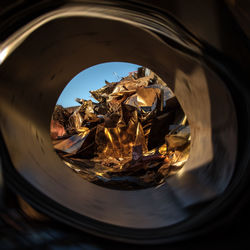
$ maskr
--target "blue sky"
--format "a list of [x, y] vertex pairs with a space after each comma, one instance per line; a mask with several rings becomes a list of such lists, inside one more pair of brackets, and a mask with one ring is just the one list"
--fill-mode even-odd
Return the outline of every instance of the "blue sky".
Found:
[[118, 81], [123, 77], [127, 76], [129, 72], [136, 71], [139, 66], [134, 64], [121, 62], [112, 62], [108, 63], [104, 63], [93, 66], [84, 70], [77, 75], [70, 81], [61, 94], [57, 102], [57, 104], [67, 107], [79, 105], [75, 102], [75, 98], [89, 99], [93, 100], [90, 95], [89, 90], [95, 90], [105, 85], [105, 80], [110, 82], [114, 82]]

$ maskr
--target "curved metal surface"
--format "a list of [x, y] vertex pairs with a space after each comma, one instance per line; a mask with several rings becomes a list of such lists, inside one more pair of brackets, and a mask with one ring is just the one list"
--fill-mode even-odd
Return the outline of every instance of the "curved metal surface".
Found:
[[[171, 28], [169, 21], [165, 18], [122, 9], [116, 6], [101, 6], [97, 8], [83, 5], [66, 6], [38, 18], [26, 26], [0, 45], [1, 64], [0, 69], [0, 126], [8, 150], [15, 168], [27, 181], [44, 194], [63, 206], [77, 213], [108, 224], [135, 229], [148, 229], [166, 227], [183, 221], [193, 215], [185, 208], [215, 198], [227, 188], [233, 174], [237, 148], [237, 124], [233, 102], [227, 89], [222, 81], [203, 61], [182, 52], [184, 47], [193, 53], [201, 53], [197, 45], [180, 30]], [[49, 134], [49, 125], [54, 106], [60, 93], [69, 81], [78, 73], [87, 67], [109, 61], [124, 61], [146, 66], [158, 74], [173, 90], [188, 117], [191, 128], [192, 143], [189, 160], [181, 171], [160, 187], [134, 191], [123, 191], [106, 189], [82, 180], [78, 175], [74, 175], [62, 162], [53, 149]]]
[[[148, 15], [131, 10], [122, 9], [117, 7], [109, 8], [111, 7], [105, 5], [101, 6], [89, 4], [85, 4], [84, 6], [80, 5], [76, 6], [72, 6], [62, 7], [41, 16], [32, 21], [9, 37], [7, 40], [0, 45], [0, 64], [2, 64], [7, 57], [21, 44], [36, 30], [42, 26], [54, 20], [63, 18], [78, 17], [84, 17], [105, 19], [127, 23], [131, 25], [138, 26], [168, 37], [185, 47], [191, 49], [196, 52], [199, 52], [198, 41], [196, 41], [197, 45], [194, 45], [194, 39], [186, 35], [185, 38], [180, 36], [179, 37], [178, 27], [173, 25], [169, 21], [168, 25], [163, 25], [156, 19]], [[131, 19], [127, 17], [132, 17]]]

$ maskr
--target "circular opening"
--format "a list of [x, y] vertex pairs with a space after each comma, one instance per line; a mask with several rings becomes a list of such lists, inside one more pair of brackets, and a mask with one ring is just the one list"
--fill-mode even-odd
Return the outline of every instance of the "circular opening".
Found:
[[[66, 6], [56, 12], [50, 12], [40, 17], [33, 23], [7, 41], [3, 46], [6, 57], [0, 68], [1, 83], [0, 98], [1, 131], [16, 172], [23, 177], [24, 181], [20, 182], [11, 177], [15, 188], [48, 214], [88, 231], [111, 236], [141, 240], [157, 237], [164, 239], [184, 231], [189, 232], [195, 224], [204, 225], [210, 220], [212, 212], [217, 213], [223, 209], [218, 204], [223, 201], [222, 197], [232, 181], [237, 182], [233, 176], [235, 167], [237, 147], [237, 122], [234, 104], [229, 91], [222, 78], [207, 64], [200, 48], [190, 38], [188, 33], [165, 16], [151, 9], [147, 11], [132, 7], [112, 5], [105, 6], [99, 5], [94, 7], [76, 3], [77, 8]], [[167, 83], [176, 96], [188, 118], [192, 139], [189, 158], [184, 167], [176, 174], [170, 177], [160, 186], [130, 191], [105, 188], [87, 181], [67, 167], [57, 155], [51, 142], [50, 131], [51, 117], [58, 97], [66, 84], [80, 71], [98, 63], [119, 61], [132, 62], [149, 68]], [[218, 203], [212, 203], [195, 211], [189, 208], [215, 199]], [[24, 183], [30, 184], [35, 190], [27, 189]], [[43, 200], [39, 197], [44, 193]]]
[[176, 97], [166, 83], [150, 69], [135, 64], [116, 62], [100, 64], [86, 69], [73, 78], [65, 88], [59, 98], [54, 110], [51, 121], [51, 136], [54, 149], [65, 164], [83, 178], [93, 183], [109, 188], [129, 190], [145, 188], [162, 184], [166, 178], [175, 174], [182, 168], [189, 156], [191, 135], [187, 118]]

